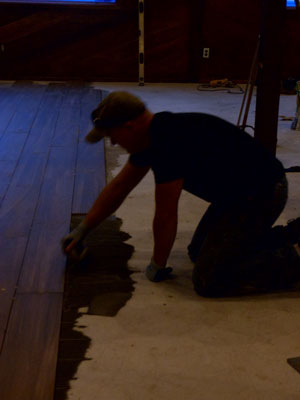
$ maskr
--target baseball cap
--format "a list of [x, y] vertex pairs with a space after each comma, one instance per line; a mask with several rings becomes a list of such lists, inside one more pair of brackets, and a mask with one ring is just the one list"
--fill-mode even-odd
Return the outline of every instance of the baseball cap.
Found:
[[123, 91], [116, 91], [111, 93], [101, 101], [99, 105], [90, 115], [94, 125], [93, 129], [87, 134], [85, 138], [89, 143], [95, 143], [101, 140], [107, 133], [110, 128], [120, 126], [128, 121], [136, 118], [146, 110], [145, 104], [136, 96], [130, 93]]

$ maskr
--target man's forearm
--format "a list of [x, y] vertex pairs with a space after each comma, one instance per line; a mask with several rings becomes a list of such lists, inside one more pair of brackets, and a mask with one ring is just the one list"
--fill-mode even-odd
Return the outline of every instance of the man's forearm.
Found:
[[176, 237], [177, 229], [177, 214], [173, 215], [165, 215], [161, 216], [157, 215], [154, 217], [153, 226], [154, 242], [154, 246], [153, 259], [155, 263], [161, 266], [165, 266], [174, 243]]
[[122, 203], [126, 197], [128, 193], [121, 190], [120, 186], [113, 179], [103, 190], [99, 195], [84, 220], [88, 227], [92, 229], [117, 210]]
[[105, 187], [96, 200], [87, 215], [84, 221], [88, 228], [92, 229], [117, 210], [132, 189], [136, 186], [149, 170], [150, 167], [136, 167], [129, 162], [127, 162], [123, 168], [115, 178]]

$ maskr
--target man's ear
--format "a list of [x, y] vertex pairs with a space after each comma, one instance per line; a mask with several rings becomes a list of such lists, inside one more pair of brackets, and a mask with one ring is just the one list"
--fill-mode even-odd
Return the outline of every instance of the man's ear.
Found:
[[130, 120], [126, 122], [122, 125], [127, 128], [131, 128], [133, 125], [133, 121]]
[[128, 121], [123, 124], [123, 128], [128, 131], [132, 131], [134, 127], [134, 122], [132, 121]]

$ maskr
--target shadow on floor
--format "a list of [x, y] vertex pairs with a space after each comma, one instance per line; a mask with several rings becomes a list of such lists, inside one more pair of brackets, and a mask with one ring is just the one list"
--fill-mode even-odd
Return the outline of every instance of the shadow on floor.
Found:
[[[85, 355], [90, 345], [91, 340], [81, 332], [73, 328], [80, 328], [76, 323], [78, 318], [84, 314], [114, 317], [131, 297], [134, 289], [134, 282], [130, 277], [132, 273], [128, 269], [127, 262], [131, 258], [134, 247], [123, 242], [129, 239], [130, 235], [119, 230], [123, 222], [119, 219], [112, 216], [104, 222], [88, 236], [87, 241], [88, 252], [85, 258], [79, 265], [73, 264], [69, 261], [67, 267], [61, 329], [54, 400], [65, 400], [70, 387], [69, 382], [74, 379], [78, 366], [83, 360], [87, 360]], [[83, 216], [72, 216], [71, 230], [82, 221]]]

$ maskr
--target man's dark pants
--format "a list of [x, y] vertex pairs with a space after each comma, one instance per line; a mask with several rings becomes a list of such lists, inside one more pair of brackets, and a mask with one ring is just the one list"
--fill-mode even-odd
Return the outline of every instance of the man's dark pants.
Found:
[[283, 210], [287, 200], [288, 186], [285, 175], [271, 190], [251, 198], [234, 201], [230, 204], [210, 205], [200, 222], [188, 247], [190, 256], [195, 262], [193, 274], [193, 281], [196, 292], [200, 295], [208, 297], [217, 297], [244, 294], [251, 292], [285, 288], [300, 278], [300, 259], [293, 245], [287, 241], [284, 226], [271, 227]]

